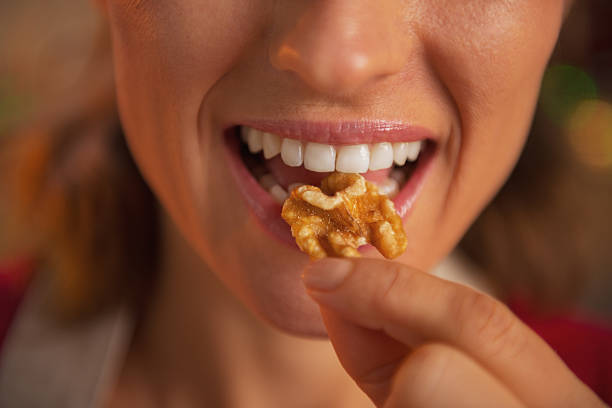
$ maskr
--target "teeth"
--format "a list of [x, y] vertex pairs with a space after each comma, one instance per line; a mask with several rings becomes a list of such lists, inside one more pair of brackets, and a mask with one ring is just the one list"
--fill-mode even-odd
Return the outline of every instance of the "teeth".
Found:
[[[266, 174], [259, 178], [259, 184], [280, 204], [282, 205], [292, 191], [297, 188], [304, 185], [304, 183], [297, 182], [289, 185], [286, 190], [281, 186], [278, 183], [273, 175], [269, 174]], [[390, 177], [378, 185], [377, 184], [379, 193], [387, 195], [390, 198], [394, 198], [399, 191], [400, 184], [394, 177]]]
[[[287, 191], [281, 186], [273, 175], [268, 173], [263, 175], [258, 179], [260, 186], [268, 192], [278, 203], [283, 204], [286, 199], [288, 195]], [[289, 186], [289, 191], [292, 191], [291, 186]]]
[[415, 141], [417, 142], [393, 143], [394, 161], [398, 166], [402, 166], [405, 164], [406, 160], [411, 161], [415, 161], [417, 158], [421, 148], [421, 141]]
[[304, 156], [304, 167], [308, 170], [319, 172], [331, 172], [335, 170], [336, 154], [336, 149], [331, 145], [315, 143], [307, 143]]
[[252, 153], [257, 153], [261, 151], [263, 147], [262, 142], [262, 132], [254, 129], [249, 129], [247, 132], [247, 138], [249, 150]]
[[286, 199], [287, 199], [288, 195], [287, 191], [284, 190], [280, 185], [276, 184], [275, 185], [271, 187], [268, 191], [273, 198], [280, 204], [283, 204]]
[[263, 146], [264, 158], [268, 159], [272, 158], [281, 152], [281, 144], [280, 137], [276, 135], [269, 133], [265, 132], [263, 135], [263, 143], [262, 141]]
[[379, 192], [386, 195], [391, 198], [395, 197], [399, 191], [399, 184], [395, 179], [391, 178], [387, 178], [386, 180], [381, 183], [378, 187]]
[[278, 183], [274, 176], [270, 174], [265, 174], [259, 178], [259, 183], [265, 190], [269, 190], [272, 186], [279, 184]]
[[368, 145], [363, 144], [359, 145], [355, 145], [343, 146], [338, 149], [337, 155], [337, 159], [335, 167], [337, 171], [348, 173], [362, 173], [367, 172], [370, 164], [370, 150]]
[[332, 145], [316, 143], [303, 143], [298, 140], [287, 138], [282, 138], [277, 135], [242, 126], [241, 131], [241, 138], [248, 146], [250, 152], [256, 154], [262, 151], [265, 159], [271, 159], [280, 153], [282, 161], [289, 167], [298, 167], [303, 165], [306, 169], [316, 172], [328, 172], [337, 171], [349, 173], [364, 173], [369, 170], [373, 171], [390, 168], [394, 163], [399, 166], [405, 165], [407, 161], [412, 162], [416, 161], [423, 146], [423, 141], [390, 143], [386, 142], [376, 143], [369, 146], [365, 144], [347, 145], [336, 147]]
[[242, 126], [240, 129], [241, 137], [242, 141], [246, 144], [248, 144], [248, 134], [250, 130], [250, 128]]
[[303, 161], [303, 147], [301, 142], [296, 140], [286, 138], [282, 141], [281, 148], [281, 156], [282, 160], [287, 166], [294, 167], [298, 167], [302, 165]]
[[408, 155], [408, 144], [406, 143], [394, 143], [393, 145], [394, 161], [398, 166], [403, 166], [405, 163], [407, 159]]
[[370, 153], [370, 157], [369, 170], [378, 170], [388, 168], [392, 166], [394, 157], [393, 148], [392, 144], [387, 142], [379, 143], [373, 145]]
[[422, 145], [422, 141], [417, 141], [413, 142], [407, 143], [408, 147], [408, 154], [407, 159], [412, 162], [416, 161], [421, 150]]

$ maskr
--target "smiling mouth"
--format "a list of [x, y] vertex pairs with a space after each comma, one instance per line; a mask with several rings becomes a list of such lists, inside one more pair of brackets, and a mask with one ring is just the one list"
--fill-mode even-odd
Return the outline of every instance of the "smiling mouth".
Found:
[[431, 133], [424, 129], [386, 122], [366, 122], [333, 124], [319, 123], [269, 122], [254, 122], [231, 127], [225, 132], [231, 166], [239, 187], [251, 209], [265, 229], [295, 246], [288, 227], [280, 217], [281, 206], [293, 189], [305, 184], [318, 186], [321, 180], [334, 171], [349, 173], [359, 173], [378, 186], [380, 192], [392, 198], [399, 215], [405, 219], [414, 203], [436, 151], [436, 143]]

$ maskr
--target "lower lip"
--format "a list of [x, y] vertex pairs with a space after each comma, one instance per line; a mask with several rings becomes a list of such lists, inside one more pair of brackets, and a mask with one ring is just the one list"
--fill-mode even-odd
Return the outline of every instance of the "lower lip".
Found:
[[[263, 189], [244, 164], [240, 155], [240, 143], [234, 128], [227, 130], [225, 136], [226, 152], [231, 171], [243, 196], [255, 218], [264, 230], [280, 241], [294, 248], [298, 249], [291, 234], [290, 226], [280, 217], [282, 206], [273, 199], [268, 192]], [[424, 183], [425, 178], [431, 166], [436, 151], [435, 146], [429, 145], [421, 154], [417, 167], [413, 172], [409, 179], [394, 199], [392, 200], [400, 216], [405, 219], [409, 216]]]

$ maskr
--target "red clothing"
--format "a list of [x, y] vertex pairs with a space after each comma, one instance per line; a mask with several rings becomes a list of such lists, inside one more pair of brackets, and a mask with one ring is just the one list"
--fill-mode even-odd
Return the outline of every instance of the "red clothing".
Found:
[[0, 359], [1, 355], [2, 345], [7, 333], [12, 320], [22, 299], [34, 266], [34, 262], [27, 258], [15, 259], [9, 262], [4, 262], [0, 264]]
[[[612, 328], [598, 324], [566, 314], [551, 316], [538, 314], [524, 305], [515, 302], [511, 307], [517, 316], [548, 342], [551, 346], [580, 379], [599, 395], [602, 400], [608, 404], [612, 404]], [[2, 344], [15, 313], [26, 289], [29, 278], [34, 267], [34, 263], [28, 260], [17, 260], [0, 266], [0, 359], [2, 355]]]
[[512, 304], [510, 306], [516, 315], [544, 339], [558, 354], [572, 371], [586, 384], [599, 395], [602, 400], [608, 404], [612, 404], [612, 328], [601, 323], [594, 322], [584, 317], [580, 317], [572, 313], [549, 315], [538, 314], [524, 305]]

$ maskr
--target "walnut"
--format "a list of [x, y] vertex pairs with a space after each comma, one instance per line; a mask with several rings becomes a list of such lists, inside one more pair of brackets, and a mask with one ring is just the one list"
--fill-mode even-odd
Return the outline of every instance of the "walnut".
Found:
[[294, 189], [282, 207], [282, 217], [291, 227], [292, 234], [301, 250], [310, 255], [311, 259], [319, 259], [327, 256], [340, 257], [360, 257], [357, 247], [369, 243], [376, 247], [382, 255], [388, 258], [394, 258], [403, 253], [407, 245], [407, 240], [400, 217], [396, 212], [392, 201], [386, 196], [379, 193], [377, 187], [364, 179], [360, 174], [335, 173], [330, 175], [322, 181], [320, 189], [314, 186], [306, 185]]

